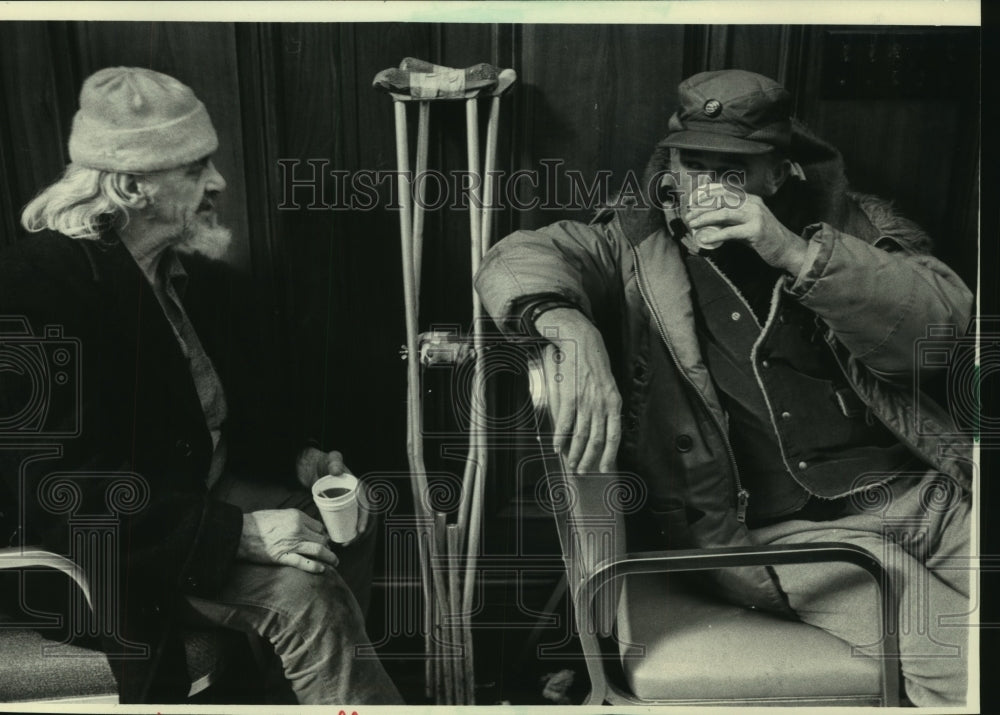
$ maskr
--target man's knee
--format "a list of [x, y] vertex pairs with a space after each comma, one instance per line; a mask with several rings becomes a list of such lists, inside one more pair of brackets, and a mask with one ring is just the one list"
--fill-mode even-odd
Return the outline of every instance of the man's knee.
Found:
[[360, 619], [361, 614], [352, 591], [336, 571], [328, 567], [324, 574], [312, 574], [293, 567], [275, 567], [275, 583], [272, 591], [276, 598], [275, 606], [295, 620], [307, 620], [315, 618], [321, 621], [344, 623]]

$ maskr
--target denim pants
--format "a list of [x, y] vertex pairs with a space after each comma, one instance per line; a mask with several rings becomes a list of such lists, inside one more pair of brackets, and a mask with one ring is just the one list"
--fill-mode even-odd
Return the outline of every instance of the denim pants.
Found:
[[[878, 556], [890, 575], [890, 593], [899, 603], [898, 644], [906, 696], [917, 706], [963, 705], [966, 696], [970, 601], [970, 499], [943, 477], [933, 473], [902, 475], [878, 492], [848, 497], [845, 515], [830, 521], [791, 519], [752, 530], [753, 541], [762, 544], [791, 544], [826, 541], [855, 544]], [[875, 585], [866, 572], [842, 562], [773, 567], [790, 604], [803, 621], [819, 627], [875, 656], [882, 635]]]
[[[365, 535], [347, 547], [333, 547], [339, 558], [338, 567], [316, 575], [291, 567], [237, 562], [225, 587], [212, 599], [187, 596], [188, 618], [193, 622], [213, 624], [263, 636], [272, 644], [286, 678], [300, 704], [402, 704], [403, 700], [377, 658], [370, 654], [371, 645], [365, 630], [365, 618], [370, 590], [377, 526], [370, 522]], [[299, 508], [318, 519], [310, 494], [305, 490], [293, 491], [279, 487], [240, 481], [226, 474], [213, 490], [216, 497], [240, 507], [244, 513], [263, 509]]]

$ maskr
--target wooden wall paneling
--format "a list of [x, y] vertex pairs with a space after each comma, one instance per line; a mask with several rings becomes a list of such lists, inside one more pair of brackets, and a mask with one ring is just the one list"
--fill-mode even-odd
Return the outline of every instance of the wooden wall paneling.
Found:
[[338, 101], [337, 84], [342, 78], [335, 56], [340, 25], [288, 23], [275, 27], [276, 116], [278, 141], [271, 162], [294, 160], [298, 165], [280, 171], [282, 183], [273, 201], [292, 199], [296, 207], [278, 210], [286, 272], [297, 391], [309, 417], [308, 430], [324, 441], [335, 438], [337, 447], [346, 452], [349, 465], [351, 452], [334, 436], [343, 434], [342, 415], [348, 401], [344, 392], [347, 381], [338, 377], [346, 374], [353, 356], [352, 344], [339, 338], [335, 326], [340, 326], [350, 299], [352, 269], [346, 237], [333, 211], [322, 207], [334, 199], [333, 187], [323, 179], [325, 190], [301, 188], [286, 196], [291, 173], [298, 182], [339, 167], [334, 149], [346, 110]]
[[[841, 150], [853, 187], [895, 201], [899, 212], [917, 221], [935, 240], [935, 254], [954, 267], [968, 284], [975, 284], [977, 243], [976, 226], [968, 221], [967, 201], [978, 194], [976, 167], [979, 149], [978, 88], [976, 83], [956, 75], [947, 95], [937, 93], [927, 96], [893, 96], [883, 89], [883, 95], [831, 98], [824, 95], [824, 43], [831, 33], [859, 32], [858, 28], [811, 28], [806, 35], [805, 69], [799, 83], [803, 119], [818, 133]], [[932, 38], [948, 35], [977, 50], [979, 28], [884, 28], [881, 33], [898, 32]]]
[[12, 154], [12, 142], [10, 138], [8, 129], [9, 123], [3, 120], [0, 124], [0, 170], [7, 179], [2, 190], [0, 190], [0, 249], [13, 244], [20, 232], [19, 228], [20, 202], [16, 206], [13, 196], [15, 192], [10, 179], [14, 173]]
[[781, 81], [781, 59], [783, 48], [787, 47], [788, 31], [786, 27], [778, 25], [741, 25], [731, 27], [729, 35], [729, 47], [726, 68], [736, 68], [758, 73]]
[[4, 243], [10, 243], [23, 232], [20, 228], [20, 213], [24, 206], [42, 189], [58, 178], [68, 162], [67, 145], [72, 116], [76, 108], [76, 88], [72, 88], [71, 67], [65, 56], [65, 48], [53, 46], [53, 33], [60, 23], [19, 22], [0, 24], [0, 93], [3, 108], [0, 112], [5, 176], [3, 234]]
[[[523, 101], [516, 122], [521, 129], [519, 140], [522, 167], [542, 170], [541, 159], [561, 161], [563, 170], [578, 171], [585, 178], [595, 177], [598, 171], [612, 171], [610, 186], [612, 195], [620, 189], [627, 170], [642, 171], [654, 145], [665, 133], [668, 118], [676, 103], [676, 87], [684, 70], [683, 26], [603, 26], [541, 25], [523, 27]], [[556, 206], [569, 201], [568, 184], [563, 180], [556, 194], [555, 187], [548, 186], [552, 206], [519, 212], [514, 219], [517, 225], [530, 229], [564, 218], [587, 220], [594, 214], [592, 208]], [[536, 195], [545, 200], [546, 177], [542, 176], [542, 187]]]
[[[326, 442], [341, 444], [353, 469], [405, 469], [404, 434], [405, 375], [398, 348], [404, 340], [398, 214], [387, 207], [396, 187], [388, 181], [379, 185], [376, 205], [366, 209], [299, 209], [280, 212], [291, 300], [291, 316], [298, 339], [295, 348], [303, 360], [300, 380], [306, 393], [312, 392], [307, 408]], [[395, 170], [394, 118], [390, 98], [372, 88], [371, 80], [379, 70], [396, 65], [404, 55], [427, 56], [430, 26], [403, 23], [282, 26], [279, 76], [282, 135], [281, 158], [329, 160], [331, 171]], [[329, 180], [327, 203], [333, 203], [336, 186]]]
[[220, 203], [220, 219], [233, 229], [234, 241], [226, 260], [242, 270], [249, 269], [250, 255], [248, 235], [247, 199], [239, 93], [240, 80], [237, 74], [237, 57], [234, 25], [230, 23], [98, 22], [75, 23], [79, 54], [78, 63], [84, 77], [103, 67], [119, 65], [147, 67], [173, 76], [191, 87], [207, 108], [219, 135], [220, 147], [213, 160], [228, 184]]
[[275, 73], [274, 26], [265, 24], [242, 23], [235, 26], [235, 44], [239, 83], [239, 92], [247, 198], [246, 207], [249, 225], [247, 237], [252, 277], [270, 310], [272, 322], [279, 323], [287, 319], [285, 312], [286, 305], [283, 246], [280, 240], [280, 226], [278, 212], [282, 188], [279, 166], [275, 160], [278, 150], [278, 91]]
[[703, 65], [705, 71], [721, 70], [732, 66], [732, 27], [725, 25], [712, 25], [707, 27], [706, 40], [704, 47]]
[[783, 25], [692, 25], [687, 27], [685, 41], [684, 78], [699, 72], [726, 69], [741, 69], [759, 73], [773, 78], [790, 89], [796, 85], [802, 42], [803, 27]]
[[275, 414], [302, 415], [301, 394], [294, 376], [298, 375], [293, 358], [297, 354], [288, 325], [285, 265], [279, 221], [277, 215], [281, 186], [275, 157], [278, 143], [278, 94], [275, 74], [274, 25], [239, 22], [234, 28], [240, 119], [243, 142], [242, 150], [246, 177], [247, 244], [250, 262], [248, 278], [254, 290], [253, 343], [254, 373], [250, 378], [252, 386], [244, 397], [250, 401], [267, 430]]

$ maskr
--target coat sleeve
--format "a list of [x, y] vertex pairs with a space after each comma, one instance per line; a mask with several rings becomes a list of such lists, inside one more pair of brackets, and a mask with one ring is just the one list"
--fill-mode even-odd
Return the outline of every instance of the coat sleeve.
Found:
[[593, 322], [620, 292], [621, 241], [617, 239], [613, 228], [606, 224], [584, 224], [579, 222], [563, 221], [535, 231], [519, 231], [503, 239], [489, 251], [475, 279], [475, 285], [487, 311], [505, 332], [512, 333], [519, 331], [525, 306], [532, 303], [551, 301], [575, 306]]
[[959, 277], [943, 263], [931, 256], [905, 251], [890, 239], [881, 239], [875, 245], [837, 230], [826, 224], [816, 224], [806, 229], [806, 237], [810, 242], [805, 266], [789, 289], [792, 295], [824, 321], [836, 339], [875, 374], [886, 379], [901, 379], [911, 376], [918, 365], [915, 357], [918, 341], [928, 336], [928, 326], [949, 325], [963, 332], [969, 322], [972, 309], [972, 294]]

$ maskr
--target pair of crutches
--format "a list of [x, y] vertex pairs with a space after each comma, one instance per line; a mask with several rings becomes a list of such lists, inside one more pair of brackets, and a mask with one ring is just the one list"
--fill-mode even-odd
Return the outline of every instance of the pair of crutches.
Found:
[[[463, 357], [474, 361], [471, 386], [469, 443], [458, 509], [453, 524], [442, 511], [431, 514], [428, 477], [424, 459], [420, 369], [421, 360], [428, 361], [428, 342], [435, 338], [419, 332], [418, 321], [428, 144], [431, 101], [465, 100], [468, 163], [471, 180], [469, 203], [471, 270], [474, 276], [493, 237], [489, 202], [493, 194], [501, 97], [517, 79], [515, 71], [481, 64], [464, 69], [447, 68], [406, 57], [398, 67], [379, 72], [374, 81], [375, 87], [390, 92], [394, 105], [405, 313], [407, 374], [407, 448], [416, 517], [423, 528], [419, 541], [422, 592], [424, 597], [426, 695], [440, 704], [475, 704], [475, 686], [471, 617], [481, 530], [483, 491], [487, 457], [485, 434], [485, 390], [483, 368], [482, 306], [477, 294], [472, 290], [472, 351], [457, 348], [451, 356], [456, 364]], [[480, 174], [480, 153], [478, 103], [483, 96], [491, 98], [484, 171]], [[418, 118], [415, 172], [411, 174], [408, 136], [407, 103], [417, 102]]]

